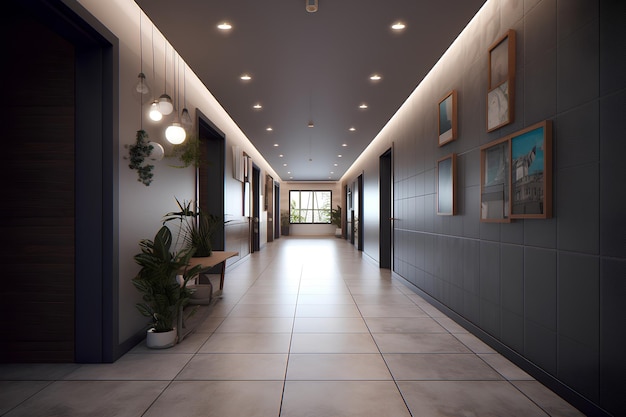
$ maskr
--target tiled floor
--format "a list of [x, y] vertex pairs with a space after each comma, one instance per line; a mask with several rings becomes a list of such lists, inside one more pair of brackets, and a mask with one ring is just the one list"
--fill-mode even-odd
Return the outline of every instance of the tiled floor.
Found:
[[227, 272], [224, 296], [205, 311], [208, 316], [185, 341], [168, 350], [148, 350], [143, 342], [113, 364], [0, 365], [0, 416], [91, 416], [316, 417], [491, 416], [581, 416], [579, 412], [466, 331], [399, 282], [367, 260], [344, 240], [332, 238], [280, 238]]

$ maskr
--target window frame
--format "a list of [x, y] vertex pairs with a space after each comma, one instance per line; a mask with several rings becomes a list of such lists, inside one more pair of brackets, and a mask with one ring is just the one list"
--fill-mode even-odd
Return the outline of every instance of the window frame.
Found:
[[[290, 224], [298, 224], [323, 225], [332, 224], [332, 190], [321, 190], [299, 189], [294, 190], [289, 190], [289, 220]], [[305, 218], [307, 217], [300, 214], [294, 215], [293, 210], [297, 210], [302, 211], [302, 193], [313, 193], [313, 208], [304, 210], [312, 211], [311, 217], [313, 220], [312, 222], [300, 221], [294, 221], [294, 218], [300, 217], [301, 218]], [[316, 193], [328, 193], [329, 197], [329, 205], [328, 209], [315, 208], [314, 202], [316, 201], [315, 196]], [[320, 218], [322, 216], [316, 216], [315, 214], [324, 211], [328, 211], [328, 220], [323, 222], [319, 221], [315, 221], [316, 218]], [[292, 193], [298, 193], [298, 199], [300, 208], [294, 208], [292, 205]]]

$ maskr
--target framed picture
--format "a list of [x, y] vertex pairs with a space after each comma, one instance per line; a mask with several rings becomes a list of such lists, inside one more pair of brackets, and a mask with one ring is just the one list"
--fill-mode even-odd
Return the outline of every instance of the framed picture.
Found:
[[457, 94], [456, 90], [453, 90], [444, 97], [439, 103], [439, 107], [438, 111], [439, 115], [439, 139], [438, 144], [441, 146], [457, 138]]
[[480, 220], [484, 222], [510, 222], [510, 143], [508, 138], [504, 138], [481, 147], [481, 173]]
[[511, 161], [511, 218], [550, 218], [552, 214], [552, 121], [543, 121], [510, 135]]
[[457, 214], [456, 189], [456, 154], [453, 153], [437, 161], [437, 215], [453, 215]]
[[509, 30], [506, 34], [495, 42], [489, 49], [488, 80], [487, 107], [487, 131], [490, 132], [514, 121], [514, 109], [515, 65], [515, 48], [516, 40], [515, 31]]

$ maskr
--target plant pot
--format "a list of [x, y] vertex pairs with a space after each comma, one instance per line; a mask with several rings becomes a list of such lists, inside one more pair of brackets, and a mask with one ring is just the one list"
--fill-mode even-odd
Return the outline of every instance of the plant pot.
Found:
[[171, 330], [167, 332], [155, 332], [153, 328], [147, 331], [146, 342], [147, 347], [154, 349], [162, 349], [169, 348], [175, 345], [177, 337], [177, 333], [176, 329]]
[[342, 229], [340, 228], [336, 228], [335, 233], [335, 237], [341, 238], [342, 236]]

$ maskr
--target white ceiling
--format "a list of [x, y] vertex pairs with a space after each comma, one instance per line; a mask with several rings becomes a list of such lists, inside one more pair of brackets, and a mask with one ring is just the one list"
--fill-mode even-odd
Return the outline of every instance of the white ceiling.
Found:
[[[320, 0], [317, 13], [308, 13], [305, 9], [306, 0], [135, 0], [284, 181], [319, 181], [338, 180], [402, 104], [486, 0]], [[220, 31], [216, 26], [226, 20], [234, 27], [228, 32]], [[397, 21], [405, 23], [406, 29], [395, 33], [390, 26]], [[373, 82], [369, 78], [374, 73], [382, 75], [381, 81]], [[239, 78], [245, 72], [253, 78], [245, 82]], [[358, 109], [361, 103], [368, 103], [368, 110]], [[263, 104], [261, 110], [252, 109], [255, 103]], [[306, 127], [310, 120], [315, 124], [313, 128]]]

